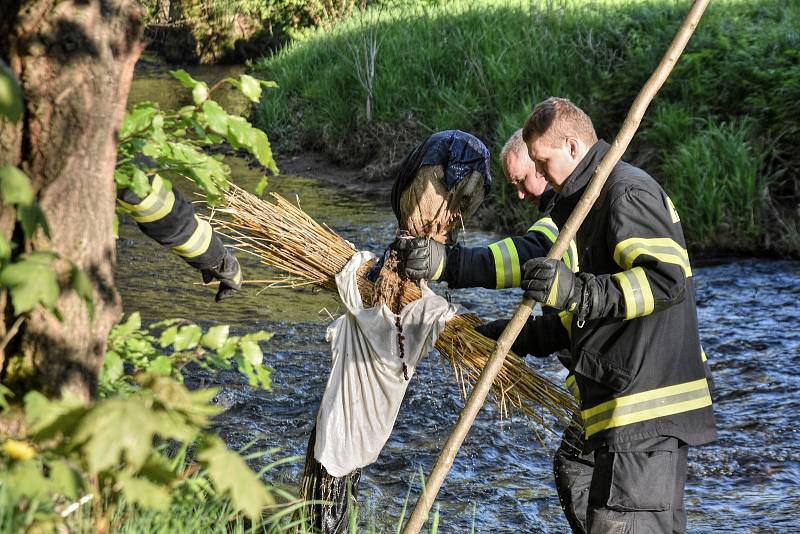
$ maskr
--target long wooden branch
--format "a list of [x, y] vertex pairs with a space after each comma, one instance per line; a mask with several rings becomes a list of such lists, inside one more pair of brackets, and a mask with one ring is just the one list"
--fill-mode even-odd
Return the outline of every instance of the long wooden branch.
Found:
[[[656, 69], [638, 95], [609, 151], [601, 162], [575, 209], [562, 229], [556, 242], [548, 255], [551, 259], [560, 259], [599, 195], [611, 171], [624, 153], [638, 128], [646, 110], [656, 94], [668, 77], [700, 20], [709, 0], [696, 0], [678, 31], [669, 48]], [[532, 299], [524, 298], [498, 341], [495, 349], [472, 392], [455, 427], [443, 448], [409, 519], [403, 531], [404, 534], [417, 534], [427, 519], [429, 511], [447, 474], [452, 466], [456, 455], [483, 404], [495, 378], [502, 367], [507, 353], [531, 313], [535, 303]]]

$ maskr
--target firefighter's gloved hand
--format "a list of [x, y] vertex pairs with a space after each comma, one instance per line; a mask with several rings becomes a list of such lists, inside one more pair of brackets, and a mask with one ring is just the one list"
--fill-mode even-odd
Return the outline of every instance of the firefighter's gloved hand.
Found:
[[575, 312], [581, 295], [583, 282], [561, 261], [542, 257], [527, 261], [523, 266], [523, 271], [521, 285], [526, 297], [531, 298], [545, 306], [551, 307], [558, 310], [564, 310]]
[[427, 238], [421, 237], [414, 238], [398, 238], [392, 243], [391, 248], [396, 251], [399, 263], [398, 268], [400, 273], [415, 281], [422, 279], [431, 280], [437, 280], [443, 275], [450, 247]]
[[[512, 345], [511, 350], [516, 354], [520, 356], [524, 356], [530, 353], [530, 348], [534, 342], [534, 338], [535, 334], [533, 324], [533, 319], [529, 318], [526, 322], [515, 341]], [[486, 337], [490, 338], [497, 341], [510, 321], [502, 319], [476, 326], [475, 330]]]
[[219, 288], [215, 297], [215, 301], [219, 302], [235, 294], [241, 289], [242, 275], [240, 266], [236, 258], [226, 249], [226, 253], [219, 265], [211, 269], [202, 269], [201, 272], [204, 283], [208, 283], [214, 280], [219, 280]]

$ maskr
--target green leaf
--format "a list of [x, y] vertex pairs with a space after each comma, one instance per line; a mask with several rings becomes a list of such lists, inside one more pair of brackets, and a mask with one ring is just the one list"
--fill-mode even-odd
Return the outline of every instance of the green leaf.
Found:
[[130, 185], [131, 190], [141, 199], [145, 199], [149, 194], [151, 190], [151, 186], [148, 177], [142, 170], [134, 166], [132, 178]]
[[207, 125], [211, 130], [221, 135], [227, 134], [228, 128], [228, 123], [229, 115], [219, 104], [212, 100], [203, 101], [202, 107], [204, 114], [204, 118]]
[[154, 482], [162, 484], [169, 484], [178, 478], [178, 476], [163, 456], [159, 455], [151, 455], [140, 470], [138, 474]]
[[133, 312], [124, 323], [115, 326], [111, 335], [118, 339], [122, 339], [141, 328], [141, 318], [139, 312]]
[[177, 326], [171, 326], [162, 332], [159, 341], [160, 347], [165, 347], [174, 344], [177, 336], [178, 328]]
[[78, 498], [78, 493], [81, 488], [81, 478], [79, 473], [63, 460], [60, 459], [49, 462], [49, 476], [54, 493], [73, 499]]
[[228, 360], [236, 354], [239, 343], [239, 338], [235, 336], [234, 337], [230, 337], [226, 340], [221, 348], [217, 350], [217, 354], [223, 359]]
[[12, 243], [1, 234], [0, 233], [0, 261], [6, 261], [10, 259], [12, 252]]
[[147, 368], [148, 372], [151, 372], [159, 375], [168, 376], [172, 373], [172, 364], [170, 358], [164, 355], [160, 355], [154, 360], [150, 362]]
[[146, 102], [136, 105], [130, 113], [125, 113], [120, 131], [120, 139], [126, 139], [132, 135], [146, 131], [151, 125], [155, 116], [160, 112], [153, 103]]
[[92, 474], [111, 468], [124, 460], [135, 472], [143, 465], [152, 448], [153, 437], [159, 429], [158, 423], [145, 400], [140, 397], [130, 397], [126, 398], [112, 397], [96, 403], [81, 421], [73, 437], [73, 443], [81, 447]]
[[36, 391], [30, 391], [23, 399], [25, 408], [26, 420], [29, 429], [33, 434], [34, 440], [39, 441], [47, 440], [59, 434], [71, 434], [87, 409], [82, 400], [73, 396], [67, 396], [55, 401], [51, 401]]
[[73, 265], [70, 276], [71, 284], [73, 288], [81, 299], [86, 303], [88, 310], [90, 320], [94, 320], [94, 312], [93, 289], [91, 282], [87, 276], [77, 265]]
[[199, 106], [208, 99], [209, 93], [208, 85], [204, 82], [199, 82], [192, 90], [192, 95], [194, 103]]
[[203, 335], [200, 341], [201, 344], [213, 350], [221, 349], [229, 335], [230, 325], [219, 325], [211, 328]]
[[11, 390], [2, 384], [0, 384], [0, 408], [7, 411], [10, 407], [7, 398], [13, 397], [15, 396], [12, 390]]
[[46, 498], [48, 494], [52, 492], [50, 481], [42, 475], [40, 466], [34, 461], [16, 462], [10, 469], [1, 472], [0, 477], [0, 486], [4, 486], [10, 497], [10, 503], [25, 497], [29, 499]]
[[199, 326], [191, 324], [180, 328], [175, 338], [173, 345], [175, 351], [182, 351], [195, 348], [199, 342], [202, 335], [202, 331]]
[[117, 381], [124, 373], [124, 364], [122, 358], [115, 351], [108, 351], [104, 359], [102, 371], [100, 377], [101, 382], [105, 384], [110, 384]]
[[242, 337], [242, 341], [252, 341], [257, 342], [270, 340], [274, 335], [274, 333], [261, 330], [261, 331], [254, 332], [246, 335]]
[[262, 510], [266, 506], [274, 504], [274, 499], [260, 480], [248, 467], [242, 458], [237, 454], [229, 450], [219, 438], [209, 437], [199, 453], [198, 458], [206, 468], [215, 488], [221, 493], [229, 492], [233, 506], [244, 513], [253, 520], [260, 518]]
[[170, 71], [171, 75], [180, 81], [180, 82], [185, 88], [192, 89], [198, 84], [201, 83], [193, 79], [186, 71], [182, 69], [177, 69], [179, 70]]
[[29, 311], [40, 303], [52, 311], [59, 296], [59, 288], [56, 273], [52, 266], [52, 257], [48, 259], [43, 255], [34, 253], [22, 256], [19, 261], [4, 266], [0, 272], [0, 285], [7, 288], [10, 293], [15, 315], [20, 315]]
[[263, 354], [258, 344], [252, 341], [241, 341], [240, 348], [245, 359], [253, 366], [262, 365], [263, 361]]
[[255, 191], [256, 195], [261, 196], [263, 195], [268, 185], [268, 178], [265, 174], [259, 181], [255, 189]]
[[0, 194], [2, 194], [4, 204], [8, 205], [15, 204], [21, 204], [28, 205], [32, 203], [34, 199], [34, 195], [30, 180], [24, 172], [15, 166], [9, 165], [3, 165], [0, 169]]
[[50, 235], [49, 228], [46, 217], [40, 206], [36, 201], [30, 204], [18, 204], [16, 211], [17, 219], [20, 223], [23, 229], [24, 234], [26, 238], [30, 238], [35, 232], [40, 225], [44, 233], [49, 239]]
[[164, 511], [168, 509], [171, 502], [171, 497], [169, 491], [162, 485], [157, 484], [145, 478], [132, 477], [125, 475], [121, 475], [117, 477], [122, 486], [122, 493], [128, 501], [143, 508]]
[[0, 117], [6, 117], [12, 122], [16, 123], [21, 117], [24, 109], [22, 91], [17, 78], [4, 61], [0, 59]]
[[256, 79], [244, 73], [240, 78], [240, 88], [242, 93], [251, 101], [257, 103], [260, 101], [262, 91], [262, 87]]

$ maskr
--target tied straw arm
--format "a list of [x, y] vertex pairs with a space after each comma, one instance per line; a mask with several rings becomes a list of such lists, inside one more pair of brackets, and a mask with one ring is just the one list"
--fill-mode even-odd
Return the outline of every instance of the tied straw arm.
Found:
[[[647, 108], [656, 94], [668, 77], [700, 20], [709, 0], [695, 0], [666, 53], [659, 64], [634, 101], [622, 126], [610, 149], [599, 165], [586, 190], [559, 234], [558, 238], [547, 256], [552, 259], [560, 259], [599, 195], [611, 171], [622, 156], [637, 130]], [[524, 298], [498, 340], [495, 349], [470, 395], [457, 423], [442, 450], [435, 464], [402, 534], [417, 534], [427, 519], [429, 512], [444, 479], [452, 466], [458, 451], [483, 404], [496, 376], [503, 366], [506, 355], [530, 314], [535, 303], [532, 299]]]

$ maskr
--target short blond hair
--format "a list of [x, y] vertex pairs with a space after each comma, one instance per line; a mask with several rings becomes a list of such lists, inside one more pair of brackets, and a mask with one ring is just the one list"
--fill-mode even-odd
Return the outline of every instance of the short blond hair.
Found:
[[500, 154], [501, 165], [506, 178], [510, 178], [507, 166], [508, 155], [513, 154], [519, 158], [529, 160], [527, 147], [523, 138], [523, 129], [521, 128], [512, 134], [503, 147]]
[[594, 145], [598, 139], [592, 121], [586, 113], [568, 99], [555, 97], [551, 97], [536, 106], [528, 118], [523, 128], [522, 136], [525, 143], [530, 143], [536, 138], [543, 138], [548, 145], [555, 146], [562, 138], [571, 137], [579, 139], [588, 146]]

